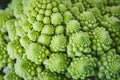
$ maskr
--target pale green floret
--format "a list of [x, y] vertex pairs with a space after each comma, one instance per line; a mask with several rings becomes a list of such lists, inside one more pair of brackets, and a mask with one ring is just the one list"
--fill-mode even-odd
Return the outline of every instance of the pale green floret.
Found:
[[104, 26], [111, 34], [109, 34], [113, 37], [119, 36], [119, 32], [120, 34], [119, 29], [120, 31], [119, 25], [120, 27], [119, 19], [115, 17], [111, 16], [113, 17], [105, 16], [104, 15], [103, 20], [101, 23], [103, 27]]
[[12, 11], [14, 11], [14, 15], [16, 18], [20, 18], [23, 12], [23, 6], [19, 4], [19, 5], [14, 6], [14, 10]]
[[22, 0], [12, 0], [10, 4], [8, 4], [8, 8], [12, 10], [13, 11], [13, 15], [17, 18], [20, 18], [22, 14], [23, 11]]
[[[106, 29], [107, 30], [109, 31], [109, 34], [112, 39], [114, 42], [112, 42], [113, 47], [118, 47], [120, 44], [120, 20], [118, 18], [114, 17], [104, 16], [102, 23], [101, 21], [102, 27], [103, 25]], [[118, 49], [118, 51], [119, 51], [119, 50]]]
[[84, 0], [83, 3], [86, 9], [93, 8], [91, 7], [96, 7], [102, 10], [104, 10], [104, 7], [103, 0]]
[[[54, 1], [51, 2], [52, 6], [53, 7], [57, 7], [57, 3]], [[59, 1], [60, 0], [58, 0], [58, 1]]]
[[22, 37], [26, 35], [26, 34], [22, 27], [18, 26], [16, 26], [16, 35], [19, 35], [17, 36]]
[[82, 55], [85, 53], [90, 53], [91, 51], [91, 47], [90, 49], [91, 44], [90, 37], [88, 34], [89, 33], [83, 32], [78, 32], [73, 34], [72, 34], [69, 39], [69, 43], [67, 47], [67, 53], [69, 57], [81, 56]]
[[1, 10], [0, 11], [0, 30], [2, 27], [2, 25], [4, 25], [6, 21], [11, 19], [12, 15], [11, 17], [10, 13], [8, 13], [8, 12], [4, 10], [5, 11]]
[[43, 3], [41, 7], [42, 9], [46, 9], [46, 3], [45, 5], [43, 1], [42, 3]]
[[105, 11], [108, 15], [116, 17], [120, 19], [120, 5], [116, 6], [109, 6], [105, 8]]
[[39, 7], [38, 6], [38, 2], [35, 2], [35, 0], [26, 0], [26, 3], [25, 0], [23, 0], [24, 4], [23, 2], [24, 11], [27, 16], [35, 16], [30, 13], [34, 13], [34, 11], [36, 15], [36, 11], [35, 8]]
[[72, 5], [75, 6], [79, 9], [80, 13], [81, 12], [85, 11], [84, 4], [83, 6], [82, 2], [77, 2]]
[[50, 71], [42, 71], [42, 72], [38, 74], [39, 80], [62, 80], [64, 79], [60, 78], [60, 76], [55, 73], [51, 73]]
[[39, 42], [44, 45], [49, 46], [51, 41], [51, 39], [52, 37], [48, 35], [44, 34], [41, 34], [38, 39], [38, 43]]
[[61, 13], [53, 13], [51, 16], [51, 23], [54, 25], [58, 25], [62, 23], [63, 21], [63, 17]]
[[38, 14], [36, 17], [37, 20], [39, 21], [43, 21], [44, 17], [44, 15]]
[[20, 41], [21, 46], [25, 48], [23, 49], [27, 49], [28, 48], [30, 43], [31, 43], [30, 38], [29, 40], [28, 36], [23, 36], [25, 37], [21, 37], [19, 41]]
[[5, 67], [8, 63], [9, 56], [8, 55], [6, 50], [7, 50], [6, 44], [0, 44], [0, 70]]
[[18, 40], [14, 41], [12, 41], [8, 43], [7, 47], [7, 51], [9, 55], [10, 58], [14, 59], [21, 58], [22, 57], [24, 53], [24, 49], [23, 48]]
[[36, 21], [37, 22], [33, 23], [33, 29], [36, 31], [41, 31], [43, 27], [44, 27], [42, 22]]
[[97, 50], [97, 53], [98, 55], [103, 54], [104, 51], [106, 51], [111, 48], [112, 39], [111, 39], [109, 34], [108, 31], [104, 30], [106, 29], [102, 27], [98, 27], [94, 29], [93, 32], [93, 39], [92, 37], [93, 41], [92, 39], [93, 44], [92, 47], [96, 52]]
[[70, 21], [66, 23], [66, 27], [67, 25], [66, 30], [66, 34], [69, 35], [70, 35], [80, 30], [81, 28], [80, 23], [76, 20], [70, 20]]
[[34, 30], [30, 30], [32, 31], [29, 31], [27, 35], [30, 40], [35, 41], [38, 39], [39, 35], [40, 34], [36, 31]]
[[46, 10], [45, 12], [45, 16], [51, 16], [52, 12], [51, 10]]
[[120, 56], [116, 54], [116, 53], [115, 49], [112, 49], [108, 51], [106, 55], [105, 53], [104, 55], [100, 57], [100, 63], [98, 63], [99, 68], [98, 77], [102, 80], [102, 79], [109, 80], [120, 80], [116, 78], [119, 78], [120, 73], [119, 75], [120, 71]]
[[66, 7], [64, 4], [60, 4], [58, 7], [61, 13], [66, 11], [67, 8]]
[[16, 29], [14, 24], [16, 20], [14, 19], [12, 20], [10, 20], [6, 22], [6, 27], [9, 37], [10, 40], [12, 41], [18, 38], [17, 34], [16, 33]]
[[9, 3], [11, 4], [8, 4], [8, 8], [12, 9], [16, 8], [14, 7], [18, 5], [21, 4], [22, 1], [20, 0], [13, 0]]
[[[27, 21], [27, 15], [23, 14], [22, 14], [20, 18], [21, 19], [16, 20], [19, 22], [20, 21], [19, 25], [22, 25], [24, 23]], [[22, 23], [22, 24], [21, 24], [21, 23]]]
[[103, 18], [101, 14], [102, 14], [101, 11], [102, 10], [100, 10], [96, 7], [92, 8], [90, 8], [89, 11], [92, 12], [95, 17], [98, 23], [99, 22], [101, 22], [97, 24], [99, 25], [103, 20], [102, 18]]
[[[65, 51], [67, 46], [67, 39], [65, 35], [61, 34], [59, 35], [57, 35], [53, 36], [51, 41], [50, 48], [53, 52]], [[56, 44], [57, 44], [57, 45], [56, 46]]]
[[21, 27], [22, 27], [25, 32], [29, 32], [31, 29], [31, 24], [27, 21], [23, 23]]
[[36, 21], [35, 17], [31, 16], [29, 17], [27, 18], [29, 19], [27, 19], [30, 24], [32, 24]]
[[22, 80], [22, 78], [21, 78], [15, 73], [14, 69], [10, 69], [12, 70], [7, 71], [4, 77], [4, 80]]
[[[35, 12], [39, 12], [40, 7], [39, 9], [39, 7], [35, 7]], [[37, 15], [36, 14], [36, 16], [37, 16]]]
[[41, 45], [42, 44], [36, 43], [30, 43], [29, 47], [26, 52], [27, 58], [33, 62], [35, 62], [37, 64], [41, 64], [47, 57], [48, 55], [49, 57], [50, 52], [46, 47]]
[[78, 80], [79, 79], [86, 80], [87, 77], [91, 77], [95, 75], [96, 62], [95, 64], [96, 60], [94, 57], [88, 56], [83, 56], [79, 58], [73, 58], [73, 60], [70, 65], [68, 69], [68, 73], [70, 74], [73, 79]]
[[36, 13], [38, 12], [34, 10], [32, 11], [31, 12], [31, 16], [32, 16], [36, 17], [38, 13]]
[[52, 10], [53, 13], [57, 13], [59, 11], [57, 7], [54, 7]]
[[64, 22], [67, 22], [71, 20], [72, 18], [73, 20], [73, 16], [71, 12], [67, 11], [63, 14], [64, 18]]
[[39, 14], [44, 15], [45, 14], [45, 10], [44, 9], [40, 9], [39, 12]]
[[61, 25], [57, 26], [55, 30], [55, 34], [63, 34], [65, 31], [65, 27]]
[[51, 10], [52, 8], [52, 4], [48, 3], [46, 9], [47, 9]]
[[17, 74], [25, 80], [31, 80], [37, 75], [38, 69], [40, 73], [41, 71], [41, 67], [36, 65], [36, 64], [26, 59], [19, 59], [21, 60], [17, 60], [15, 64], [15, 68], [14, 66], [15, 70], [16, 74]]
[[65, 4], [63, 5], [65, 5], [67, 9], [70, 9], [72, 5], [72, 1], [70, 0], [62, 0], [61, 2]]
[[71, 11], [73, 15], [77, 17], [79, 14], [80, 16], [80, 13], [79, 8], [75, 6], [76, 7], [72, 7], [70, 11]]
[[50, 17], [44, 17], [43, 22], [45, 24], [50, 24]]
[[54, 26], [52, 25], [44, 25], [44, 26], [41, 33], [43, 34], [52, 35], [54, 34]]
[[66, 71], [69, 63], [69, 60], [66, 54], [64, 53], [53, 53], [47, 61], [46, 59], [46, 62], [44, 64], [46, 68], [47, 69], [48, 69], [52, 72], [62, 73], [63, 71], [64, 73], [65, 69]]
[[95, 17], [92, 12], [86, 11], [88, 12], [83, 12], [80, 16], [80, 18], [79, 16], [80, 21], [83, 31], [90, 31], [94, 29], [96, 26], [97, 28], [97, 23]]
[[26, 5], [26, 8], [24, 5], [24, 11], [23, 11], [26, 16], [30, 16], [31, 14], [30, 15], [31, 12], [27, 9], [29, 9]]

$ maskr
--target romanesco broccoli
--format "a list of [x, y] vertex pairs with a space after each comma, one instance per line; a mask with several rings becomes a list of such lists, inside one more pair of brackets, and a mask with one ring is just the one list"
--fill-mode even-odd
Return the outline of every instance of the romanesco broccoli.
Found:
[[3, 10], [0, 10], [0, 80], [120, 80], [120, 0], [13, 0], [9, 3], [7, 8]]

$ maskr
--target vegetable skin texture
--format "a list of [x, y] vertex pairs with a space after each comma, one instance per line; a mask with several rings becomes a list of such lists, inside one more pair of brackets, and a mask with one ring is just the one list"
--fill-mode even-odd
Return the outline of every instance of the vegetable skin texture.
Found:
[[12, 1], [5, 10], [0, 10], [0, 71], [1, 79], [17, 79], [28, 80], [119, 80], [120, 72], [120, 41], [120, 1], [118, 0], [12, 0]]

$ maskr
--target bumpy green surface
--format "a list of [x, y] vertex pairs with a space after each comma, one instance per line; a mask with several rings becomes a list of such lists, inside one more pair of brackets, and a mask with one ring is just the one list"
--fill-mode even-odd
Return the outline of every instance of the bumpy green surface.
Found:
[[68, 46], [67, 45], [68, 52], [67, 52], [69, 57], [80, 56], [84, 53], [88, 53], [91, 52], [90, 46], [91, 44], [89, 35], [87, 33], [80, 31], [82, 32], [78, 32], [74, 34], [72, 34], [72, 35], [69, 40], [70, 40]]
[[[51, 43], [50, 46], [51, 50], [57, 52], [61, 51], [65, 51], [67, 44], [67, 39], [65, 35], [61, 34], [60, 35], [56, 35], [52, 37]], [[57, 45], [56, 46], [56, 44], [57, 44]]]
[[14, 69], [10, 69], [12, 70], [8, 70], [5, 75], [4, 78], [4, 80], [22, 80], [22, 78], [21, 78], [15, 73]]
[[[5, 10], [0, 10], [0, 80], [6, 79], [7, 80], [20, 80], [18, 79], [27, 80], [120, 80], [120, 0], [12, 0], [12, 1]], [[12, 70], [6, 67], [12, 65]]]
[[80, 19], [79, 17], [82, 27], [83, 31], [89, 31], [95, 28], [96, 26], [97, 28], [97, 23], [95, 18], [93, 14], [90, 12], [84, 12], [80, 15]]
[[39, 80], [64, 80], [64, 78], [62, 78], [55, 73], [51, 73], [50, 71], [42, 71], [39, 75], [38, 73]]
[[95, 75], [95, 71], [94, 70], [96, 66], [95, 61], [96, 63], [96, 59], [90, 56], [83, 56], [80, 58], [73, 58], [73, 60], [70, 64], [69, 69], [68, 67], [68, 72], [71, 76], [73, 79], [85, 79], [87, 77]]
[[6, 11], [0, 10], [0, 27], [2, 31], [3, 26], [7, 20], [11, 19], [11, 14], [10, 14]]
[[12, 41], [18, 38], [17, 33], [16, 35], [16, 30], [15, 25], [14, 25], [16, 20], [14, 19], [12, 20], [10, 20], [6, 22], [6, 29], [8, 33], [10, 41], [11, 40]]
[[111, 48], [110, 47], [110, 46], [112, 42], [112, 40], [109, 35], [108, 31], [104, 30], [106, 29], [102, 27], [98, 28], [98, 27], [94, 29], [93, 34], [93, 49], [99, 52], [98, 53], [98, 54], [102, 54], [102, 52], [106, 51]]
[[9, 59], [9, 57], [6, 50], [7, 49], [6, 44], [0, 44], [0, 69], [1, 71], [3, 67], [4, 68], [7, 64]]
[[12, 58], [13, 59], [22, 58], [22, 57], [24, 53], [24, 51], [20, 43], [18, 42], [20, 41], [12, 41], [8, 43], [7, 47], [7, 51], [11, 59]]
[[104, 79], [111, 80], [109, 79], [114, 80], [119, 80], [119, 73], [118, 73], [120, 70], [120, 56], [116, 54], [116, 53], [115, 49], [112, 49], [108, 51], [106, 55], [105, 53], [102, 57], [101, 55], [100, 63], [98, 65], [100, 66], [99, 69], [98, 77], [102, 79]]
[[67, 25], [66, 31], [67, 33], [65, 34], [69, 35], [80, 30], [81, 29], [80, 24], [77, 20], [72, 20], [68, 22]]
[[41, 71], [41, 67], [36, 65], [36, 64], [26, 59], [19, 59], [21, 60], [17, 60], [17, 62], [15, 64], [15, 71], [17, 75], [18, 73], [18, 75], [26, 80], [30, 80], [34, 78], [37, 74], [37, 73]]
[[44, 61], [46, 62], [44, 63], [46, 68], [49, 69], [50, 69], [51, 72], [56, 72], [60, 73], [65, 71], [67, 68], [69, 63], [69, 59], [68, 59], [66, 54], [64, 53], [53, 53], [48, 60]]
[[47, 57], [48, 55], [49, 57], [50, 51], [48, 49], [40, 44], [36, 43], [30, 43], [28, 50], [26, 52], [27, 58], [33, 62], [35, 62], [37, 64], [41, 64]]

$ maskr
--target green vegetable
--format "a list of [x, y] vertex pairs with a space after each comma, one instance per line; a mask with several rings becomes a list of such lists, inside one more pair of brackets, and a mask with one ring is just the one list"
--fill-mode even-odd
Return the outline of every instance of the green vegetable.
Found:
[[68, 59], [66, 54], [64, 53], [53, 53], [48, 60], [46, 60], [44, 64], [46, 68], [46, 69], [50, 69], [51, 72], [56, 72], [60, 73], [64, 72], [67, 68], [68, 67], [69, 59]]
[[4, 78], [4, 80], [22, 80], [22, 78], [21, 78], [15, 73], [14, 69], [10, 69], [12, 70], [8, 70], [5, 75]]
[[38, 73], [41, 72], [42, 68], [34, 63], [26, 59], [19, 59], [21, 60], [18, 59], [15, 64], [14, 66], [16, 74], [18, 74], [18, 75], [26, 80], [30, 80], [37, 76]]
[[120, 0], [12, 0], [8, 6], [5, 10], [0, 10], [0, 80], [58, 80], [120, 80]]
[[110, 80], [108, 79], [119, 80], [119, 77], [120, 73], [119, 75], [120, 67], [120, 63], [119, 65], [120, 61], [120, 56], [117, 54], [116, 53], [115, 49], [112, 49], [108, 51], [106, 55], [105, 53], [100, 59], [100, 63], [98, 63], [99, 69], [98, 77], [102, 79], [106, 78], [106, 79]]
[[96, 59], [88, 55], [89, 56], [83, 56], [79, 58], [73, 58], [73, 61], [71, 62], [69, 67], [68, 68], [68, 72], [71, 76], [73, 79], [80, 79], [78, 78], [83, 79], [87, 79], [85, 78], [91, 76], [95, 75], [95, 70], [94, 70], [96, 66]]
[[66, 80], [66, 79], [59, 75], [55, 73], [51, 73], [50, 71], [42, 71], [42, 72], [38, 74], [38, 80]]
[[4, 68], [8, 63], [9, 59], [8, 53], [7, 55], [7, 51], [6, 48], [7, 50], [6, 44], [0, 44], [0, 69], [1, 71], [3, 67]]

